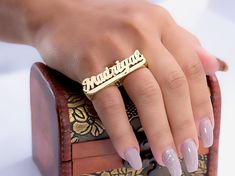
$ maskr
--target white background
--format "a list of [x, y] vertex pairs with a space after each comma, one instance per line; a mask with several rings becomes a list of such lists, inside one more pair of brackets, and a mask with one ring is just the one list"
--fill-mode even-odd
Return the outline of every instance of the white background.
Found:
[[[235, 1], [229, 0], [199, 0], [195, 1], [181, 0], [173, 1], [167, 0], [163, 1], [159, 0], [154, 2], [159, 3], [168, 9], [175, 18], [178, 23], [196, 35], [201, 41], [204, 47], [213, 54], [225, 60], [230, 65], [230, 70], [227, 74], [221, 73], [218, 74], [223, 96], [222, 121], [219, 159], [219, 176], [223, 176], [234, 175], [235, 143], [235, 132], [234, 103], [235, 97], [234, 93], [235, 87], [234, 81], [235, 55], [234, 51], [235, 33]], [[31, 125], [30, 116], [29, 93], [29, 70], [32, 63], [36, 61], [40, 61], [40, 57], [36, 50], [27, 46], [0, 43], [0, 132], [0, 176], [40, 176], [39, 172], [31, 159]]]

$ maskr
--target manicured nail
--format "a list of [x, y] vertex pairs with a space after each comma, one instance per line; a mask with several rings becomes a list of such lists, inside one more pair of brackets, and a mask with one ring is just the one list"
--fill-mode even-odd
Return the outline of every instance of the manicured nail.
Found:
[[208, 119], [210, 118], [206, 118], [202, 120], [201, 121], [199, 125], [199, 129], [200, 137], [202, 141], [204, 147], [208, 148], [212, 146], [213, 144], [213, 128], [210, 120]]
[[223, 71], [224, 72], [228, 71], [228, 66], [226, 62], [218, 58], [217, 57], [217, 61], [219, 64], [219, 71]]
[[133, 169], [138, 170], [142, 168], [142, 161], [139, 153], [135, 148], [131, 148], [129, 149], [128, 149], [126, 153], [124, 155], [125, 158], [124, 158], [127, 162], [128, 160], [128, 162]]
[[195, 172], [198, 168], [198, 155], [197, 148], [195, 142], [191, 139], [187, 139], [181, 146], [181, 152], [183, 156], [186, 167], [188, 172]]
[[218, 71], [222, 71], [224, 72], [228, 70], [228, 66], [225, 62], [220, 59], [216, 58], [215, 56], [211, 54], [202, 47], [198, 47], [197, 50], [198, 55], [204, 68], [206, 74], [209, 75], [213, 75], [216, 74], [214, 73]]
[[172, 149], [168, 149], [165, 151], [164, 152], [162, 156], [162, 160], [164, 164], [168, 169], [171, 175], [172, 176], [181, 176], [182, 174], [181, 165], [179, 160], [174, 150]]

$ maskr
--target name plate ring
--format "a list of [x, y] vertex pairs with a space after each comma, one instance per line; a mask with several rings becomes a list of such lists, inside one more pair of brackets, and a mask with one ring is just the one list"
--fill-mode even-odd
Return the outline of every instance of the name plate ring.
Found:
[[144, 56], [138, 51], [140, 50], [136, 50], [131, 56], [121, 61], [116, 61], [114, 66], [108, 68], [107, 66], [104, 71], [97, 75], [87, 78], [82, 81], [83, 91], [87, 97], [91, 100], [97, 92], [108, 86], [114, 85], [118, 86], [122, 85], [120, 80], [125, 77], [132, 72], [142, 67], [147, 66], [147, 62]]

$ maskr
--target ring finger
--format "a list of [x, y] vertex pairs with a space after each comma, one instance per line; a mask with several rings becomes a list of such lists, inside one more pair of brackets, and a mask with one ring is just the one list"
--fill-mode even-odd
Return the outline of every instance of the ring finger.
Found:
[[145, 68], [141, 68], [127, 76], [123, 81], [123, 84], [128, 94], [136, 106], [140, 117], [141, 123], [148, 139], [151, 148], [154, 156], [160, 165], [161, 164], [167, 166], [171, 175], [181, 175], [182, 172], [179, 160], [175, 151], [175, 147], [173, 139], [170, 128], [168, 122], [160, 88], [157, 82], [152, 74], [149, 69]]
[[148, 47], [146, 51], [147, 57], [152, 59], [149, 60], [149, 67], [158, 82], [162, 92], [163, 97], [168, 119], [170, 124], [171, 130], [178, 153], [184, 158], [188, 172], [193, 172], [197, 170], [198, 166], [198, 155], [197, 151], [198, 145], [198, 140], [196, 126], [194, 120], [190, 98], [188, 83], [186, 78], [183, 72], [173, 56], [169, 52], [162, 44], [161, 41], [150, 40]]

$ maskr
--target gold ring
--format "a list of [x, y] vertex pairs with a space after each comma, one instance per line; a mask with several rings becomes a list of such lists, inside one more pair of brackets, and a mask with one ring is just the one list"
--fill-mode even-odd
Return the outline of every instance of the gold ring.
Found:
[[87, 97], [91, 100], [97, 92], [106, 87], [112, 85], [120, 86], [121, 84], [120, 80], [132, 72], [144, 66], [147, 66], [147, 62], [145, 58], [139, 51], [140, 50], [136, 50], [132, 55], [124, 60], [120, 61], [116, 61], [114, 66], [108, 68], [107, 66], [104, 71], [96, 76], [92, 76], [89, 78], [84, 79], [82, 83], [83, 89], [83, 91]]

